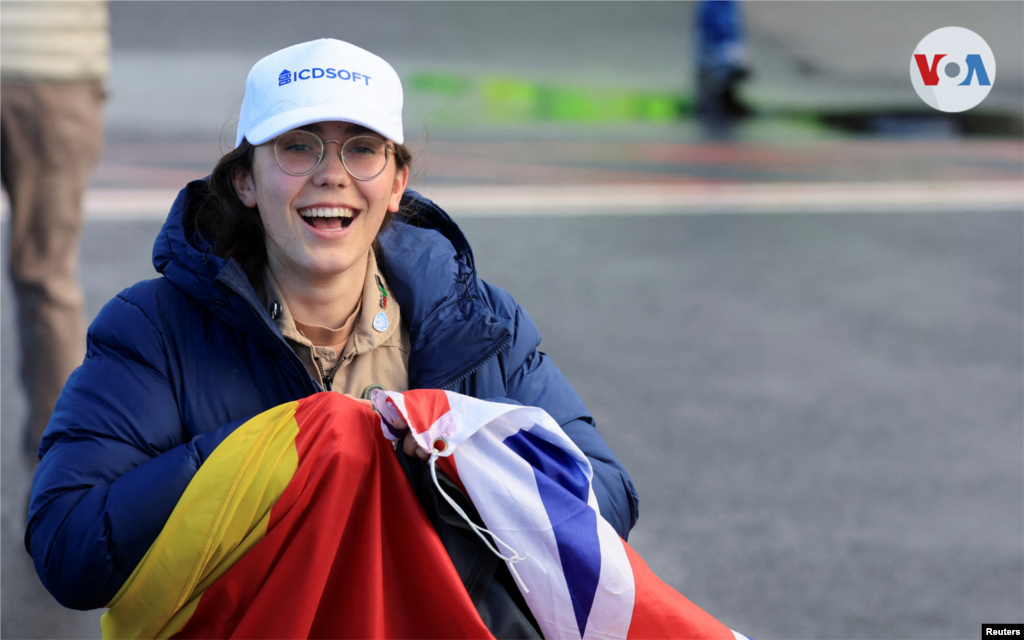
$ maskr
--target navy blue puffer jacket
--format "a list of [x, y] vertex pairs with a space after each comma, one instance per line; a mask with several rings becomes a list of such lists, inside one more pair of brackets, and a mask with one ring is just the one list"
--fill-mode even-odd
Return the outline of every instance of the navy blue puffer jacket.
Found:
[[[237, 262], [214, 256], [210, 247], [187, 235], [185, 220], [197, 210], [206, 186], [195, 181], [181, 191], [154, 246], [154, 266], [164, 276], [136, 284], [108, 302], [90, 327], [86, 360], [67, 381], [40, 446], [41, 459], [34, 481], [25, 542], [42, 582], [62, 605], [79, 609], [99, 608], [111, 600], [155, 539], [190, 480], [211, 451], [242, 422], [274, 406], [322, 391], [280, 334]], [[443, 388], [480, 398], [505, 399], [546, 409], [589, 457], [594, 467], [594, 485], [602, 514], [624, 538], [637, 519], [637, 495], [627, 474], [596, 430], [583, 402], [551, 361], [536, 349], [541, 339], [535, 325], [509, 294], [476, 278], [473, 255], [465, 237], [448, 215], [414, 192], [406, 192], [402, 210], [414, 212], [413, 223], [398, 220], [380, 236], [386, 277], [402, 310], [412, 344], [409, 366], [409, 388]]]

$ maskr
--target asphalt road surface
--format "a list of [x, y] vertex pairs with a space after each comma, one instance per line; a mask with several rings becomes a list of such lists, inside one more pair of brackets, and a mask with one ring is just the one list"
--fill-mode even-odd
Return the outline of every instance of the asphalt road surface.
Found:
[[[1014, 213], [884, 214], [483, 219], [463, 221], [483, 277], [513, 292], [542, 330], [546, 350], [588, 403], [604, 436], [632, 475], [641, 495], [641, 518], [629, 541], [663, 579], [730, 626], [754, 638], [976, 638], [981, 623], [1024, 621], [1024, 390], [1024, 216]], [[98, 613], [66, 612], [49, 599], [36, 578], [21, 542], [28, 479], [14, 446], [25, 406], [18, 385], [10, 285], [4, 278], [2, 292], [2, 637], [99, 638]], [[159, 222], [93, 222], [86, 224], [81, 257], [90, 318], [118, 289], [154, 275], [148, 256]]]
[[[430, 120], [428, 130], [463, 129], [482, 115], [477, 103], [442, 121], [428, 117], [438, 96], [411, 82], [412, 73], [426, 71], [468, 78], [508, 78], [615, 94], [619, 90], [692, 91], [694, 71], [693, 2], [116, 2], [111, 5], [112, 66], [106, 124], [111, 135], [210, 142], [226, 129], [231, 140], [248, 70], [260, 58], [282, 47], [322, 37], [340, 38], [367, 49], [389, 61], [406, 81], [405, 132], [417, 137]], [[934, 2], [750, 2], [743, 7], [749, 61], [754, 73], [742, 92], [760, 111], [851, 113], [883, 109], [900, 113], [924, 110], [908, 79], [912, 47], [933, 30], [954, 24], [977, 32], [988, 42], [998, 62], [998, 78], [979, 111], [1020, 114], [1024, 106], [1024, 3], [963, 0]]]

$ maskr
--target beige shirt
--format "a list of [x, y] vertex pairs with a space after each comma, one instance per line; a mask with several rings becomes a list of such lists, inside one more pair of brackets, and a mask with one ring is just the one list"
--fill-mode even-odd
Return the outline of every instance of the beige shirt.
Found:
[[[372, 385], [380, 385], [390, 391], [408, 391], [408, 360], [412, 345], [407, 331], [402, 325], [400, 309], [377, 266], [372, 248], [369, 253], [360, 310], [348, 339], [339, 355], [332, 347], [316, 345], [298, 329], [275, 279], [268, 268], [265, 273], [266, 306], [271, 316], [312, 377], [324, 386], [324, 377], [331, 379], [331, 390], [361, 398]], [[379, 277], [388, 293], [386, 306], [382, 306], [382, 297], [374, 276]]]
[[51, 81], [88, 81], [101, 80], [108, 74], [110, 45], [108, 8], [106, 2], [93, 0], [34, 0], [22, 1], [4, 0], [0, 6], [0, 76], [4, 82]]

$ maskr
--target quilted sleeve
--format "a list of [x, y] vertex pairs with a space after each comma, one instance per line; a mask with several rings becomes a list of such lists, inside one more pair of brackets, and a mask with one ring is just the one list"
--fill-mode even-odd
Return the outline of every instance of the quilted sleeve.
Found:
[[229, 424], [185, 442], [173, 386], [168, 378], [164, 337], [143, 310], [122, 294], [106, 305], [90, 328], [85, 362], [71, 375], [58, 401], [40, 447], [41, 458], [33, 483], [25, 541], [40, 579], [57, 601], [69, 608], [90, 610], [108, 604], [153, 542], [202, 461], [241, 421]]
[[538, 349], [541, 337], [535, 325], [524, 309], [516, 304], [507, 293], [483, 283], [489, 302], [500, 311], [502, 295], [510, 304], [508, 308], [513, 340], [511, 346], [502, 355], [507, 397], [523, 405], [540, 407], [555, 419], [571, 439], [589, 458], [594, 472], [593, 485], [602, 515], [623, 539], [627, 539], [629, 532], [636, 523], [639, 515], [638, 496], [629, 475], [597, 430], [593, 419], [579, 395], [549, 357]]

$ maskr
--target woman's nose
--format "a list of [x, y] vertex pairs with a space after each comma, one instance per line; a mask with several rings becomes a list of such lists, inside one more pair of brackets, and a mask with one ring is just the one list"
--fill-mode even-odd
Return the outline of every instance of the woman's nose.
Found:
[[352, 179], [344, 165], [341, 155], [341, 142], [334, 140], [329, 140], [324, 142], [324, 154], [319, 164], [316, 169], [316, 183], [326, 185], [332, 184], [347, 185]]

